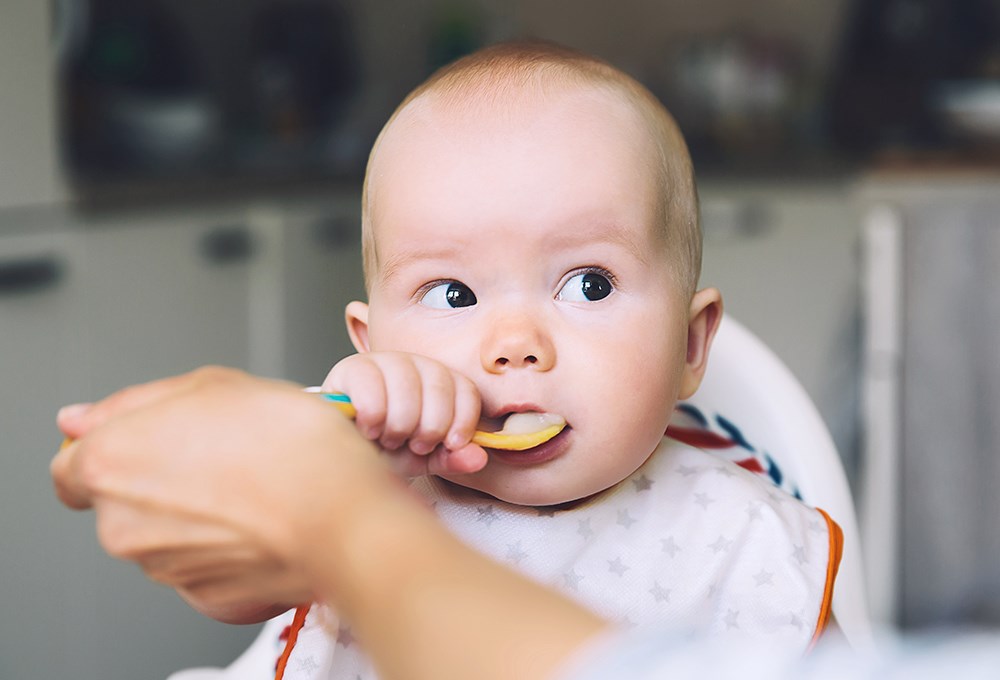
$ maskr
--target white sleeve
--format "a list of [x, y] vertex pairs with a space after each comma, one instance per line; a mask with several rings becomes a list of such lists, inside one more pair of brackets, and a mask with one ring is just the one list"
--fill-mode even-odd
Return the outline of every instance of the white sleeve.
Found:
[[668, 631], [644, 630], [613, 633], [600, 638], [571, 659], [553, 680], [703, 680], [707, 678], [750, 680], [840, 680], [847, 678], [862, 680], [935, 680], [957, 676], [965, 680], [996, 680], [1000, 661], [1000, 635], [995, 631], [916, 637], [903, 640], [891, 637], [882, 638], [875, 652], [860, 653], [830, 636], [805, 657], [800, 654], [783, 654], [778, 650], [746, 641], [705, 638], [698, 639]]

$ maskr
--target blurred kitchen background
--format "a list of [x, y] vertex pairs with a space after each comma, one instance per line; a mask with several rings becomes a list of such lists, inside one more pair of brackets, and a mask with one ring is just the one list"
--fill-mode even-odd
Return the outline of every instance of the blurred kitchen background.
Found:
[[899, 629], [1000, 624], [1000, 295], [1000, 0], [574, 0], [0, 0], [0, 527], [0, 678], [160, 678], [181, 667], [227, 663], [251, 640], [256, 629], [212, 623], [189, 611], [170, 591], [147, 582], [135, 567], [106, 558], [96, 545], [92, 517], [62, 510], [52, 495], [46, 467], [60, 440], [52, 421], [58, 405], [97, 398], [119, 387], [215, 362], [314, 385], [350, 347], [342, 326], [342, 305], [363, 295], [358, 239], [360, 183], [368, 148], [397, 101], [436, 67], [483, 44], [524, 35], [552, 39], [602, 56], [640, 79], [674, 111], [690, 143], [700, 184], [705, 238], [704, 284], [722, 287], [728, 311], [764, 338], [801, 379], [834, 434], [861, 511], [873, 618]]

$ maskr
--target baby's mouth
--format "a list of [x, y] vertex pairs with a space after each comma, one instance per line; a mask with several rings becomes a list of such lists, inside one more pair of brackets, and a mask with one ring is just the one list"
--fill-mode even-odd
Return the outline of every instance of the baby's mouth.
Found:
[[488, 418], [480, 422], [479, 430], [473, 438], [473, 442], [487, 448], [520, 451], [534, 448], [554, 437], [562, 431], [566, 425], [565, 419], [557, 414], [541, 412], [522, 412], [509, 414], [504, 418]]

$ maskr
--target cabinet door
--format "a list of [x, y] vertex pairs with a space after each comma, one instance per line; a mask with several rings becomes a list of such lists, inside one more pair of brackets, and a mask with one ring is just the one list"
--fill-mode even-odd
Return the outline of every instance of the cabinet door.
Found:
[[858, 212], [846, 187], [835, 183], [797, 184], [722, 185], [708, 183], [700, 188], [705, 239], [702, 284], [720, 287], [727, 312], [750, 327], [784, 360], [803, 384], [825, 419], [850, 470], [853, 463], [857, 428], [856, 397], [859, 358], [856, 343], [858, 320]]
[[[126, 217], [86, 224], [82, 236], [87, 263], [79, 278], [82, 321], [78, 333], [85, 346], [88, 392], [76, 398], [97, 398], [125, 385], [181, 372], [210, 363], [250, 368], [250, 285], [260, 253], [240, 211], [208, 213]], [[229, 626], [206, 619], [187, 607], [171, 590], [150, 583], [134, 565], [113, 560], [97, 550], [91, 525], [83, 534], [90, 546], [82, 559], [65, 555], [63, 579], [89, 595], [65, 612], [67, 635], [87, 639], [88, 663], [45, 675], [36, 673], [31, 677], [161, 678], [181, 668], [202, 665], [225, 665], [244, 649], [256, 631], [251, 627]]]
[[89, 227], [85, 241], [90, 264], [85, 279], [87, 328], [93, 386], [98, 392], [109, 391], [130, 383], [189, 370], [200, 365], [212, 363], [250, 368], [250, 283], [259, 245], [241, 213], [220, 213], [212, 215], [178, 215], [143, 217], [139, 224], [123, 220]]
[[0, 434], [0, 535], [3, 541], [0, 556], [0, 678], [75, 677], [81, 660], [85, 668], [91, 651], [70, 633], [64, 612], [93, 598], [79, 580], [88, 578], [96, 552], [92, 519], [65, 511], [54, 498], [47, 465], [61, 442], [54, 421], [59, 406], [84, 398], [85, 348], [79, 343], [81, 292], [78, 286], [83, 263], [79, 244], [68, 233], [49, 233], [0, 237]]
[[355, 195], [309, 204], [299, 204], [287, 210], [285, 227], [284, 304], [286, 324], [285, 349], [285, 377], [307, 384], [319, 384], [336, 361], [354, 351], [347, 334], [344, 319], [344, 308], [350, 300], [365, 300], [360, 247], [360, 199]]

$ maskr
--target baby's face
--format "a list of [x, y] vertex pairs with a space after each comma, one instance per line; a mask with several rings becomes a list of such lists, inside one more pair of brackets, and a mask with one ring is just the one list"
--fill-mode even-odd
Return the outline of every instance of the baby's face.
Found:
[[498, 419], [512, 412], [535, 410], [563, 415], [568, 425], [558, 437], [529, 452], [492, 452], [485, 470], [451, 480], [510, 502], [534, 505], [561, 503], [591, 495], [621, 481], [646, 460], [662, 436], [679, 390], [686, 354], [689, 305], [672, 273], [672, 257], [658, 234], [661, 210], [650, 142], [630, 109], [594, 92], [550, 93], [542, 103], [519, 105], [514, 114], [488, 115], [481, 111], [454, 111], [419, 99], [393, 124], [372, 166], [371, 214], [379, 265], [372, 279], [368, 328], [370, 349], [414, 352], [432, 357], [473, 379], [482, 394], [484, 416]]

